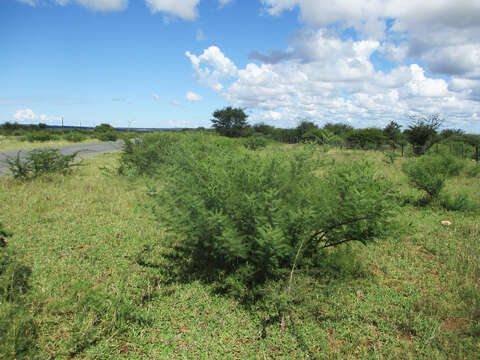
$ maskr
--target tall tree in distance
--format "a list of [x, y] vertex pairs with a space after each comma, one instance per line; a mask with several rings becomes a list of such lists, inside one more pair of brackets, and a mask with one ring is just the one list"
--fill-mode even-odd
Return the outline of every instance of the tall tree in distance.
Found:
[[213, 119], [211, 119], [213, 126], [218, 133], [224, 136], [231, 137], [241, 137], [248, 136], [252, 132], [250, 126], [247, 122], [248, 115], [240, 108], [233, 108], [230, 106], [220, 110], [216, 110], [213, 114]]
[[439, 114], [434, 114], [427, 117], [423, 116], [415, 117], [411, 117], [411, 123], [404, 133], [413, 147], [414, 153], [417, 155], [421, 155], [425, 153], [438, 139], [437, 132], [443, 122]]
[[402, 134], [401, 130], [401, 126], [396, 122], [394, 121], [390, 121], [390, 123], [383, 129], [383, 133], [386, 138], [389, 139], [390, 144], [394, 147], [401, 142]]

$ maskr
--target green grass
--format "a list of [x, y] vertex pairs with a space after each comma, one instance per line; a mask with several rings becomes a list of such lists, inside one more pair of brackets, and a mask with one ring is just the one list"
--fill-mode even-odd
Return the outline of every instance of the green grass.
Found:
[[[343, 358], [456, 359], [477, 359], [480, 349], [480, 227], [479, 214], [446, 211], [436, 207], [405, 207], [399, 216], [403, 229], [389, 239], [370, 246], [351, 245], [356, 257], [346, 257], [343, 249], [332, 250], [327, 264], [318, 276], [298, 273], [292, 292], [295, 306], [286, 329], [280, 327], [278, 322], [264, 322], [264, 309], [248, 310], [234, 299], [213, 293], [210, 285], [197, 282], [171, 282], [167, 270], [170, 266], [162, 240], [170, 236], [152, 214], [146, 180], [131, 180], [110, 174], [99, 168], [117, 166], [118, 153], [87, 160], [72, 175], [44, 177], [26, 182], [0, 177], [0, 220], [15, 234], [8, 241], [9, 247], [17, 253], [17, 259], [32, 268], [29, 308], [38, 327], [35, 341], [37, 358], [160, 359], [182, 358], [189, 359], [339, 359]], [[380, 152], [332, 151], [318, 154], [333, 162], [368, 156], [377, 163], [381, 171], [400, 184], [404, 195], [419, 196], [406, 186], [404, 176], [400, 171], [402, 158], [390, 166], [382, 162], [383, 156]], [[461, 177], [448, 182], [446, 190], [451, 193], [467, 191], [474, 201], [480, 202], [480, 179]], [[442, 219], [452, 221], [452, 226], [441, 226]]]
[[97, 143], [100, 141], [97, 139], [89, 138], [83, 141], [79, 142], [74, 142], [63, 140], [54, 140], [42, 142], [37, 142], [19, 141], [18, 137], [12, 136], [0, 136], [0, 151], [17, 150], [31, 149], [38, 148], [47, 148], [71, 145], [84, 144]]

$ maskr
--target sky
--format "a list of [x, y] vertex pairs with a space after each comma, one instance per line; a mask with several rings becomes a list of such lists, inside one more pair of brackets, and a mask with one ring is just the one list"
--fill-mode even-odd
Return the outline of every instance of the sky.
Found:
[[280, 127], [294, 127], [302, 120], [312, 121], [321, 126], [328, 122], [341, 122], [357, 127], [382, 127], [393, 120], [407, 127], [410, 118], [438, 113], [444, 120], [443, 128], [457, 128], [480, 134], [480, 0], [338, 0], [334, 1], [308, 0], [0, 0], [0, 122], [61, 124], [62, 116], [66, 125], [94, 126], [104, 122], [119, 127], [210, 127], [213, 112], [226, 106], [243, 107], [251, 124], [262, 122]]

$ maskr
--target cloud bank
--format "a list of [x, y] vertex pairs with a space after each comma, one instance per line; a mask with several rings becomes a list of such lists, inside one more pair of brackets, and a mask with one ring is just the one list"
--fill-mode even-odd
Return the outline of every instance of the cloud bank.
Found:
[[318, 0], [261, 0], [264, 12], [272, 16], [281, 16], [285, 11], [299, 10], [299, 19], [306, 27], [288, 38], [288, 47], [264, 52], [256, 50], [249, 52], [250, 63], [240, 69], [217, 47], [211, 46], [198, 55], [187, 52], [196, 78], [234, 104], [252, 109], [255, 119], [292, 127], [298, 119], [305, 118], [321, 121], [347, 121], [359, 126], [382, 126], [390, 120], [405, 120], [408, 114], [426, 114], [438, 112], [449, 121], [448, 125], [480, 130], [480, 0], [447, 1], [379, 0], [360, 1], [340, 0], [320, 6]]
[[59, 117], [55, 116], [51, 116], [43, 114], [39, 115], [35, 114], [31, 109], [27, 108], [28, 109], [17, 110], [13, 116], [14, 119], [20, 122], [30, 122], [39, 121], [43, 123], [57, 123], [62, 119]]
[[[167, 16], [173, 17], [177, 17], [184, 20], [194, 20], [198, 15], [198, 6], [201, 0], [145, 0], [146, 6], [150, 9], [151, 13], [156, 13], [160, 12]], [[74, 3], [93, 11], [105, 12], [116, 11], [123, 11], [129, 6], [129, 0], [17, 0], [17, 1], [34, 7], [43, 4], [54, 4], [64, 6]], [[218, 0], [220, 8], [231, 2], [233, 0]]]
[[371, 60], [372, 54], [384, 50], [378, 40], [343, 40], [324, 29], [301, 32], [292, 37], [290, 47], [282, 53], [278, 52], [254, 58], [260, 62], [252, 62], [240, 69], [217, 47], [211, 46], [198, 56], [187, 52], [195, 75], [198, 80], [224, 97], [228, 102], [254, 110], [253, 121], [264, 121], [281, 126], [291, 126], [301, 119], [306, 118], [322, 122], [331, 121], [350, 122], [357, 126], [382, 126], [391, 120], [404, 122], [408, 114], [427, 114], [438, 112], [450, 120], [452, 126], [467, 127], [479, 122], [480, 106], [479, 99], [474, 98], [474, 89], [479, 86], [478, 80], [459, 78], [445, 79], [428, 76], [420, 64], [399, 65], [388, 72], [376, 70]]

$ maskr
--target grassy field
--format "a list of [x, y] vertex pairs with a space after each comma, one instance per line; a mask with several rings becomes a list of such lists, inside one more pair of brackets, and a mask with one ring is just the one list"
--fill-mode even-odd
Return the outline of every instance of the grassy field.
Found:
[[22, 141], [18, 140], [18, 137], [12, 136], [0, 136], [0, 151], [15, 150], [19, 150], [39, 148], [49, 148], [70, 145], [96, 143], [100, 141], [97, 139], [89, 138], [83, 141], [79, 142], [73, 142], [65, 140], [54, 140], [42, 142], [36, 142]]
[[[344, 256], [345, 248], [331, 250], [332, 267], [320, 277], [298, 276], [294, 285], [295, 310], [288, 328], [281, 328], [278, 323], [264, 323], [260, 310], [245, 309], [236, 299], [213, 293], [210, 285], [199, 282], [171, 282], [163, 269], [169, 266], [163, 242], [168, 235], [154, 216], [148, 195], [148, 180], [122, 178], [105, 169], [117, 167], [119, 154], [109, 154], [86, 161], [70, 176], [48, 176], [25, 182], [0, 177], [0, 219], [14, 234], [9, 240], [9, 247], [16, 252], [18, 260], [32, 268], [28, 310], [33, 314], [36, 328], [34, 358], [163, 359], [181, 358], [188, 359], [345, 359], [349, 358], [382, 359], [478, 359], [480, 348], [480, 225], [478, 214], [446, 211], [439, 208], [406, 206], [399, 215], [402, 231], [386, 240], [367, 246], [355, 244], [348, 249], [355, 253], [354, 260]], [[367, 157], [377, 162], [381, 171], [400, 184], [402, 193], [415, 197], [419, 193], [409, 189], [401, 170], [402, 158], [392, 165], [384, 164], [382, 152], [331, 151], [320, 155], [337, 161]], [[472, 200], [480, 203], [480, 179], [461, 176], [448, 181], [446, 192], [468, 191]], [[442, 226], [442, 220], [451, 220], [452, 226]]]

